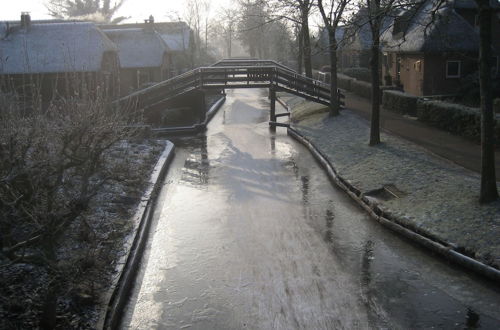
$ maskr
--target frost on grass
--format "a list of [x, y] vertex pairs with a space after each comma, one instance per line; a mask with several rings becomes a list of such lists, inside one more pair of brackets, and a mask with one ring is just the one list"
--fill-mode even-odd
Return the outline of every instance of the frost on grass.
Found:
[[480, 180], [479, 175], [430, 154], [420, 147], [393, 136], [382, 134], [381, 138], [383, 143], [374, 147], [369, 147], [369, 124], [345, 109], [340, 116], [331, 118], [324, 114], [315, 114], [305, 118], [296, 124], [295, 128], [304, 135], [328, 157], [340, 176], [347, 180], [362, 192], [366, 193], [392, 184], [405, 194], [399, 198], [395, 198], [385, 201], [378, 201], [379, 205], [403, 221], [407, 225], [417, 230], [458, 246], [462, 251], [479, 259], [486, 263], [500, 268], [500, 202], [483, 205], [478, 204]]

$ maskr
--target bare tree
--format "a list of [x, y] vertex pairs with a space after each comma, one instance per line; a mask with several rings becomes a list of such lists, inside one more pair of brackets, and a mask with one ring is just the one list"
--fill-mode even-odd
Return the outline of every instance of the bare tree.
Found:
[[264, 58], [266, 45], [264, 39], [269, 22], [271, 21], [266, 4], [259, 0], [246, 0], [240, 2], [238, 26], [238, 37], [243, 44], [247, 46], [251, 57], [257, 57]]
[[210, 10], [210, 2], [207, 0], [188, 0], [185, 10], [182, 16], [183, 19], [193, 31], [195, 48], [194, 51], [197, 57], [193, 59], [193, 65], [201, 65], [211, 61], [208, 55], [208, 39], [210, 22], [210, 18], [209, 14]]
[[332, 0], [325, 4], [322, 0], [318, 0], [318, 7], [320, 12], [326, 29], [328, 33], [328, 47], [330, 62], [330, 115], [334, 116], [339, 114], [339, 108], [337, 86], [337, 57], [338, 43], [336, 39], [336, 32], [347, 5], [350, 0]]
[[303, 39], [304, 63], [305, 72], [307, 77], [312, 78], [312, 64], [311, 47], [309, 27], [309, 18], [310, 12], [314, 1], [308, 0], [297, 0], [301, 16], [302, 35]]
[[302, 46], [298, 49], [302, 52], [299, 57], [299, 62], [303, 61], [306, 76], [312, 78], [312, 55], [309, 26], [309, 18], [314, 7], [314, 0], [274, 0], [270, 5], [273, 9], [273, 13], [269, 16], [273, 19], [289, 20], [300, 27], [298, 35], [301, 39], [297, 42]]
[[366, 25], [369, 27], [371, 42], [370, 57], [371, 79], [371, 123], [369, 145], [373, 146], [380, 143], [380, 105], [381, 101], [380, 94], [380, 38], [382, 34], [392, 23], [391, 16], [395, 13], [397, 9], [415, 5], [419, 0], [362, 0], [361, 4], [365, 10], [351, 25], [358, 31]]
[[226, 51], [227, 57], [232, 57], [232, 45], [234, 37], [235, 37], [236, 25], [238, 18], [236, 9], [223, 8], [220, 16], [220, 20], [219, 24], [220, 28], [220, 32], [222, 32], [222, 37], [226, 46]]
[[117, 0], [111, 4], [111, 0], [47, 0], [45, 5], [51, 16], [62, 19], [71, 18], [77, 18], [88, 19], [110, 23], [118, 23], [127, 18], [122, 16], [113, 18], [113, 17], [126, 0]]
[[106, 152], [119, 141], [130, 135], [130, 131], [127, 127], [129, 117], [120, 110], [109, 107], [102, 93], [98, 93], [85, 99], [70, 97], [55, 101], [45, 110], [37, 108], [28, 112], [19, 110], [17, 101], [12, 99], [0, 112], [0, 244], [2, 255], [13, 262], [33, 263], [37, 264], [44, 263], [55, 268], [57, 260], [55, 253], [59, 240], [72, 223], [85, 211], [91, 200], [102, 187], [111, 180], [120, 179], [107, 161]]

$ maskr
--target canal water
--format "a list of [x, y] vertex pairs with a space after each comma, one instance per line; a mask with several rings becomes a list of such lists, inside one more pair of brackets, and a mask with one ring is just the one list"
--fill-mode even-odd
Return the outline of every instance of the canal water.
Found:
[[286, 129], [278, 128], [274, 134], [268, 127], [269, 105], [266, 90], [247, 90], [228, 91], [227, 100], [204, 133], [195, 137], [174, 139], [176, 154], [160, 196], [148, 245], [135, 286], [122, 323], [123, 329], [364, 329], [383, 328], [394, 329], [445, 328], [454, 329], [500, 329], [500, 292], [498, 287], [452, 266], [387, 230], [371, 219], [341, 191], [333, 186], [308, 151], [286, 135]]

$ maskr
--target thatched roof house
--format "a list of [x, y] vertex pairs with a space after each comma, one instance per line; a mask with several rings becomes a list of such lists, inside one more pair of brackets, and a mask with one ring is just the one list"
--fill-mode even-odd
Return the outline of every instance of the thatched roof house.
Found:
[[[384, 57], [383, 73], [386, 83], [392, 83], [401, 87], [408, 93], [419, 96], [426, 95], [453, 94], [457, 93], [461, 85], [461, 80], [477, 70], [477, 61], [479, 46], [478, 28], [470, 23], [474, 21], [472, 14], [472, 21], [463, 15], [460, 9], [473, 9], [472, 0], [451, 1], [443, 3], [436, 0], [430, 0], [422, 5], [400, 13], [394, 20], [394, 24], [382, 34], [381, 40]], [[493, 37], [498, 39], [500, 35], [500, 27], [499, 20], [495, 16], [493, 24]]]
[[384, 51], [439, 53], [450, 51], [457, 52], [477, 52], [479, 44], [479, 36], [473, 26], [472, 26], [450, 6], [446, 6], [435, 11], [434, 2], [430, 1], [414, 15], [405, 16], [403, 13], [395, 19], [394, 26], [383, 33], [382, 37], [383, 47]]
[[20, 24], [13, 25], [6, 23], [2, 23], [3, 27], [0, 37], [0, 74], [24, 74], [78, 72], [98, 72], [106, 69], [105, 60], [105, 55], [116, 56], [116, 47], [95, 24], [86, 22], [48, 23], [34, 23], [24, 25]]
[[[53, 94], [55, 86], [67, 86], [70, 72], [74, 78], [75, 74], [86, 74], [87, 86], [95, 87], [98, 81], [105, 79], [108, 86], [114, 88], [118, 86], [116, 79], [120, 71], [120, 85], [122, 94], [150, 83], [166, 79], [190, 69], [192, 62], [192, 33], [186, 23], [180, 22], [154, 23], [153, 16], [143, 24], [100, 25], [90, 22], [52, 20], [48, 21], [31, 21], [29, 14], [23, 13], [19, 22], [0, 22], [0, 88], [5, 89], [20, 86], [25, 89], [36, 75], [36, 83], [43, 87], [47, 95]], [[90, 79], [88, 74], [94, 74]], [[71, 90], [66, 87], [66, 93]]]
[[31, 21], [29, 14], [23, 13], [20, 22], [0, 22], [0, 89], [10, 91], [14, 90], [23, 95], [40, 95], [43, 101], [50, 101], [54, 96], [87, 95], [96, 91], [96, 86], [103, 86], [101, 90], [112, 95], [116, 93], [114, 80], [118, 72], [118, 65], [117, 48], [94, 23], [85, 22]]
[[162, 66], [165, 56], [169, 49], [163, 39], [154, 31], [149, 31], [138, 28], [131, 28], [127, 29], [122, 29], [103, 30], [104, 34], [117, 46], [121, 69], [122, 68], [137, 68], [158, 67]]
[[[357, 13], [352, 18], [346, 28], [343, 36], [342, 47], [343, 52], [342, 57], [342, 62], [345, 67], [360, 67], [369, 68], [370, 64], [371, 49], [373, 42], [372, 34], [369, 22], [368, 11], [366, 7], [361, 7]], [[385, 31], [392, 25], [393, 19], [392, 15], [386, 15], [382, 21], [381, 32]]]
[[104, 33], [115, 43], [118, 49], [118, 54], [120, 62], [120, 84], [122, 94], [126, 94], [135, 89], [152, 82], [158, 82], [170, 77], [170, 71], [172, 64], [169, 48], [165, 42], [155, 30], [149, 28], [125, 27], [112, 29], [103, 29]]
[[99, 27], [108, 33], [112, 30], [137, 30], [139, 29], [146, 32], [154, 32], [165, 44], [168, 50], [171, 60], [170, 75], [176, 75], [184, 72], [192, 68], [193, 64], [193, 57], [194, 47], [192, 31], [185, 22], [155, 22], [153, 17], [150, 17], [149, 20], [145, 20], [145, 23], [111, 25], [102, 25]]

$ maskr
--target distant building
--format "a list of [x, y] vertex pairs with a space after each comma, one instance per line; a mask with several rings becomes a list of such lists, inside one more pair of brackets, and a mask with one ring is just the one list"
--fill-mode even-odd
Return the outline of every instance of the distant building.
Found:
[[0, 22], [0, 89], [13, 89], [23, 94], [33, 94], [35, 88], [39, 88], [44, 101], [59, 95], [70, 95], [84, 88], [89, 91], [95, 90], [97, 85], [101, 85], [105, 88], [112, 89], [118, 69], [118, 59], [116, 47], [95, 24], [87, 22], [73, 22], [31, 21], [29, 14], [22, 14], [20, 22]]
[[[328, 30], [325, 28], [321, 28], [318, 34], [317, 42], [313, 46], [313, 53], [312, 58], [314, 68], [320, 69], [325, 66], [330, 66], [329, 47], [329, 43]], [[338, 44], [337, 57], [339, 70], [345, 66], [344, 61], [342, 54], [344, 44], [343, 43], [343, 38], [345, 30], [344, 26], [339, 26], [336, 30], [336, 40]]]
[[[152, 35], [154, 35], [162, 41], [166, 47], [168, 56], [165, 70], [169, 72], [163, 72], [162, 77], [168, 78], [185, 72], [193, 68], [193, 61], [194, 47], [192, 31], [186, 23], [182, 22], [155, 22], [152, 16], [143, 23], [112, 25], [101, 25], [100, 28], [104, 30], [111, 37], [114, 33], [110, 30], [122, 30], [116, 34], [123, 34], [120, 38], [125, 45], [125, 39], [127, 34], [126, 30], [133, 31], [137, 31], [129, 34], [131, 38], [137, 38], [139, 29], [143, 31], [146, 36], [149, 32], [148, 39], [152, 42], [153, 40]], [[132, 55], [132, 48], [128, 46], [128, 53]], [[138, 54], [141, 54], [141, 50], [137, 49]], [[157, 45], [154, 49], [159, 49]]]
[[[362, 7], [355, 15], [345, 30], [343, 37], [343, 44], [341, 61], [343, 68], [370, 68], [371, 49], [373, 42], [372, 34], [369, 22], [368, 13], [366, 7]], [[388, 15], [382, 20], [381, 33], [390, 27], [393, 20], [392, 15]]]
[[161, 81], [170, 77], [170, 70], [172, 65], [172, 61], [165, 42], [155, 30], [146, 28], [125, 28], [121, 29], [103, 29], [103, 31], [110, 40], [117, 46], [120, 66], [120, 90], [122, 95], [128, 94], [132, 91], [144, 86], [149, 83]]
[[[429, 95], [452, 94], [457, 92], [461, 84], [461, 79], [477, 71], [477, 62], [479, 46], [479, 38], [476, 19], [474, 14], [477, 10], [473, 0], [451, 1], [435, 11], [435, 1], [429, 1], [424, 5], [411, 11], [401, 12], [395, 19], [394, 23], [382, 36], [384, 55], [382, 69], [386, 82], [401, 86], [405, 92], [418, 96]], [[493, 44], [495, 55], [493, 60], [495, 64], [494, 72], [498, 75], [498, 62], [499, 48], [494, 47], [500, 42], [500, 19], [497, 15], [493, 20], [493, 36], [495, 40]]]
[[80, 93], [83, 87], [90, 92], [95, 92], [100, 85], [113, 96], [117, 96], [119, 90], [122, 95], [152, 83], [161, 81], [192, 69], [193, 40], [190, 28], [183, 22], [171, 22], [155, 23], [152, 16], [144, 24], [98, 25], [91, 22], [53, 20], [41, 21], [31, 21], [29, 14], [23, 14], [20, 21], [10, 22], [0, 22], [0, 89], [5, 90], [14, 90], [25, 96], [34, 94], [35, 88], [40, 91], [45, 102], [55, 97]]

